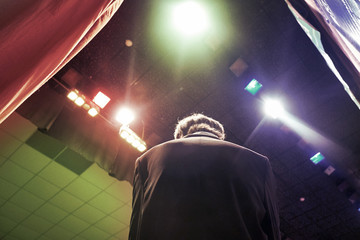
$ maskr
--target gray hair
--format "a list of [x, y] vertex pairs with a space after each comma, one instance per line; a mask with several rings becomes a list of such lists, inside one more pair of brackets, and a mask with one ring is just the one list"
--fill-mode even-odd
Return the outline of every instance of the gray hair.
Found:
[[191, 115], [187, 117], [186, 117], [179, 121], [175, 129], [174, 136], [175, 139], [183, 138], [185, 136], [189, 134], [201, 131], [212, 133], [216, 135], [219, 139], [224, 140], [225, 138], [225, 133], [223, 125], [219, 122], [218, 121], [199, 113], [195, 113]]

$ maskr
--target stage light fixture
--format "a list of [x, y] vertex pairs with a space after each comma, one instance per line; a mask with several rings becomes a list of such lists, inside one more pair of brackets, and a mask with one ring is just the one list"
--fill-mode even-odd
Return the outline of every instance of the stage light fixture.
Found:
[[265, 100], [264, 109], [266, 114], [270, 116], [275, 119], [276, 119], [282, 116], [285, 112], [283, 107], [279, 100], [270, 99], [266, 99], [268, 100]]
[[75, 104], [81, 107], [82, 106], [85, 104], [85, 101], [84, 97], [79, 96], [79, 97], [76, 98], [74, 102], [75, 102]]
[[253, 95], [254, 95], [262, 88], [262, 84], [257, 81], [256, 79], [252, 79], [249, 84], [245, 87], [245, 90], [252, 94]]
[[172, 14], [173, 14], [172, 18], [172, 22], [177, 30], [181, 33], [186, 36], [192, 36], [200, 34], [207, 30], [209, 26], [209, 21], [208, 16], [203, 6], [197, 2], [193, 1], [186, 1], [180, 3], [174, 7]]
[[109, 102], [110, 100], [110, 98], [100, 91], [99, 91], [95, 97], [94, 96], [93, 102], [99, 106], [99, 107], [103, 109]]
[[131, 144], [131, 142], [132, 144], [135, 140], [134, 136], [130, 135], [126, 138], [126, 141]]
[[141, 138], [136, 135], [136, 133], [131, 130], [128, 126], [124, 125], [120, 128], [119, 135], [125, 140], [135, 148], [139, 151], [142, 152], [146, 150], [146, 144]]
[[320, 162], [326, 158], [319, 152], [318, 153], [311, 157], [310, 159], [315, 165], [319, 163]]
[[88, 110], [88, 114], [93, 117], [96, 117], [94, 116], [98, 115], [99, 111], [95, 108], [93, 107]]
[[135, 118], [134, 112], [127, 108], [123, 108], [119, 110], [116, 116], [116, 120], [122, 124], [125, 125], [129, 125]]
[[134, 148], [138, 148], [139, 147], [141, 143], [137, 140], [135, 140], [131, 143]]
[[141, 144], [137, 147], [138, 151], [143, 152], [146, 150], [146, 146]]
[[69, 92], [67, 96], [67, 98], [68, 98], [72, 101], [74, 101], [76, 98], [77, 100], [78, 94], [76, 90], [73, 90]]

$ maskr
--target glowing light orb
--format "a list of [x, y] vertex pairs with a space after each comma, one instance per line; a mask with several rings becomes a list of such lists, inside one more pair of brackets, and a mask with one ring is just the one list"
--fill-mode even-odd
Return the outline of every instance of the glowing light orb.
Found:
[[116, 120], [121, 123], [121, 124], [126, 125], [130, 124], [135, 118], [134, 112], [127, 108], [123, 108], [121, 109], [120, 109], [116, 116]]
[[264, 107], [265, 113], [275, 119], [276, 119], [284, 115], [285, 111], [280, 101], [272, 99], [267, 99], [266, 101], [265, 99], [265, 103]]
[[173, 8], [172, 17], [172, 22], [176, 29], [181, 33], [186, 36], [192, 36], [200, 34], [207, 30], [209, 26], [209, 21], [208, 16], [203, 6], [196, 2], [191, 1], [180, 3], [180, 4]]

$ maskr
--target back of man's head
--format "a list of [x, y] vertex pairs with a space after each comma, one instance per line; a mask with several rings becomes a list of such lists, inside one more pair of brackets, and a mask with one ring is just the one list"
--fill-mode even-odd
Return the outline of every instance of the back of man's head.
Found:
[[201, 131], [215, 134], [219, 139], [224, 140], [225, 138], [225, 134], [224, 129], [221, 123], [216, 120], [213, 119], [202, 114], [196, 113], [195, 113], [179, 121], [175, 129], [174, 136], [175, 139], [183, 138], [184, 136], [197, 132], [201, 132]]

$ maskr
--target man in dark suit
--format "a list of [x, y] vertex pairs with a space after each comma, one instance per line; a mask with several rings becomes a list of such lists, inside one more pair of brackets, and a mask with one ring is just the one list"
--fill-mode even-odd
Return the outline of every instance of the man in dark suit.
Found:
[[217, 121], [201, 114], [195, 114], [180, 121], [177, 126], [174, 134], [175, 140], [169, 141], [154, 147], [137, 159], [135, 170], [133, 196], [133, 210], [131, 218], [129, 240], [229, 240], [235, 239], [250, 240], [280, 239], [278, 212], [275, 201], [273, 176], [269, 162], [267, 158], [253, 151], [232, 143], [224, 141], [225, 136], [223, 126]]

